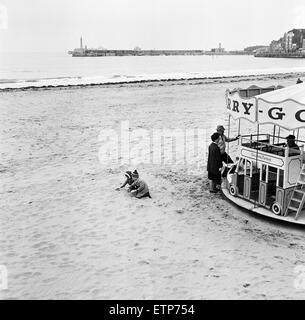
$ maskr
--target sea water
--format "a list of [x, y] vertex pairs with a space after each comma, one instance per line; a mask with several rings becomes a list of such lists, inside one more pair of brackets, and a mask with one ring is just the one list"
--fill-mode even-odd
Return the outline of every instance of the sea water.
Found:
[[141, 81], [150, 81], [184, 79], [218, 78], [223, 77], [272, 74], [297, 72], [305, 72], [305, 59], [284, 59], [256, 58], [250, 55], [196, 56], [126, 56], [104, 57], [73, 57], [64, 52], [58, 53], [25, 53], [0, 53], [0, 89], [14, 88], [54, 86], [118, 83]]

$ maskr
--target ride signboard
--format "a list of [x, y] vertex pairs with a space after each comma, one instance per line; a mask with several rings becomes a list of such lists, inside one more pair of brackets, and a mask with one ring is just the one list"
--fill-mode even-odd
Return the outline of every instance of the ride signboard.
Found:
[[242, 118], [246, 119], [252, 122], [256, 122], [260, 124], [272, 124], [291, 130], [297, 129], [305, 126], [305, 85], [297, 85], [290, 87], [284, 88], [257, 95], [250, 98], [242, 97], [239, 93], [244, 91], [242, 89], [234, 91], [226, 90], [226, 104], [228, 113], [236, 120]]
[[271, 165], [278, 168], [283, 168], [285, 164], [284, 160], [281, 157], [269, 154], [265, 152], [260, 151], [256, 151], [252, 149], [243, 147], [240, 149], [240, 153], [242, 157], [252, 160], [256, 160], [260, 162], [264, 163], [268, 165]]
[[272, 103], [265, 101], [262, 99], [258, 98], [257, 105], [258, 111], [257, 116], [257, 120], [259, 124], [269, 123], [277, 125], [289, 130], [300, 128], [305, 126], [305, 105], [297, 103], [296, 101], [291, 100], [285, 101], [282, 103]]
[[240, 97], [239, 93], [237, 92], [231, 93], [227, 90], [226, 96], [226, 100], [227, 110], [228, 112], [233, 118], [235, 120], [242, 118], [246, 119], [252, 122], [256, 122], [256, 102], [255, 98], [248, 98], [248, 99]]

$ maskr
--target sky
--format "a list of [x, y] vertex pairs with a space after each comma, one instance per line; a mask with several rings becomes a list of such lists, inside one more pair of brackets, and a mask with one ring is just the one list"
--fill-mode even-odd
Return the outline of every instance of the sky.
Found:
[[287, 31], [293, 28], [305, 28], [305, 0], [299, 0], [128, 0], [0, 0], [0, 52], [60, 52], [74, 49], [79, 46], [79, 39], [81, 35], [89, 48], [103, 47], [109, 49], [132, 49], [137, 46], [143, 49], [201, 49], [208, 50], [218, 46], [219, 42], [226, 50], [240, 49], [253, 45], [267, 45], [273, 40], [278, 39]]

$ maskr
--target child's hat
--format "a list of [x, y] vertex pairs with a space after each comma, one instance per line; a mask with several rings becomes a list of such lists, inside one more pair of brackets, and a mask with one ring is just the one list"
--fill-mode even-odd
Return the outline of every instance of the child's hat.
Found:
[[126, 171], [125, 176], [128, 178], [132, 178], [132, 172], [130, 171]]
[[139, 176], [139, 174], [137, 170], [133, 170], [135, 171], [132, 173], [132, 175], [137, 176]]

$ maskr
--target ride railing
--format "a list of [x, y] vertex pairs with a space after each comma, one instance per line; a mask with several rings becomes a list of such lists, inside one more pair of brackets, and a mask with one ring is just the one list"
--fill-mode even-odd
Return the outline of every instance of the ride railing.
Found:
[[241, 146], [253, 149], [260, 151], [277, 155], [282, 157], [289, 156], [298, 156], [303, 155], [304, 151], [304, 145], [300, 145], [299, 143], [305, 143], [304, 141], [300, 140], [295, 140], [297, 145], [298, 145], [299, 149], [295, 149], [287, 147], [286, 142], [286, 138], [277, 136], [272, 136], [269, 134], [252, 134], [246, 135], [241, 136], [240, 141]]

